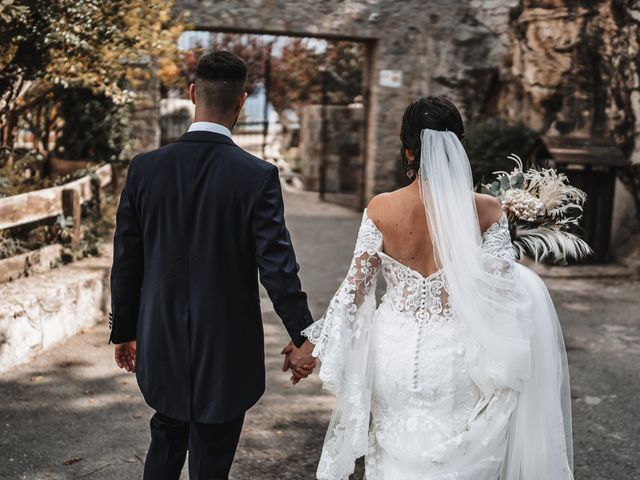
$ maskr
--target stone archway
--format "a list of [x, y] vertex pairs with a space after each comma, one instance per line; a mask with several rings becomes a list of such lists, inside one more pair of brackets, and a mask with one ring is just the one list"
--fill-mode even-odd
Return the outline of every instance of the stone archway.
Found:
[[366, 42], [368, 46], [365, 77], [369, 79], [367, 86], [366, 147], [364, 190], [366, 200], [376, 193], [396, 187], [402, 180], [399, 165], [399, 134], [401, 117], [405, 107], [416, 96], [422, 94], [447, 94], [457, 103], [463, 113], [468, 116], [484, 108], [485, 94], [479, 95], [475, 92], [486, 92], [495, 80], [501, 60], [506, 52], [509, 11], [518, 2], [453, 2], [442, 0], [436, 2], [381, 0], [375, 2], [332, 0], [322, 2], [259, 0], [236, 0], [229, 2], [218, 2], [214, 0], [176, 0], [176, 11], [185, 14], [193, 29], [226, 32], [315, 37]]

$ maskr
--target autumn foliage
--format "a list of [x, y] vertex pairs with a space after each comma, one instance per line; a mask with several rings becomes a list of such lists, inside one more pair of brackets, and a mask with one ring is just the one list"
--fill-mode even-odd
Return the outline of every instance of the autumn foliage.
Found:
[[156, 74], [163, 83], [171, 84], [180, 74], [177, 41], [183, 27], [180, 21], [172, 15], [172, 0], [38, 0], [3, 0], [0, 4], [0, 43], [3, 47], [0, 51], [0, 126], [3, 146], [12, 146], [17, 125], [24, 123], [35, 133], [40, 143], [39, 148], [47, 151], [49, 131], [60, 125], [60, 102], [70, 88], [89, 91], [117, 105], [124, 105], [133, 101], [135, 89]]

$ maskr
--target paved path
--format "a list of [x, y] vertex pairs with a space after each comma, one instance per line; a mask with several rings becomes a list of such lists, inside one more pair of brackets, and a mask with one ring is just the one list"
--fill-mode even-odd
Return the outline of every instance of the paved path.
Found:
[[[140, 478], [148, 440], [148, 422], [151, 412], [142, 401], [133, 377], [116, 369], [112, 361], [112, 348], [106, 345], [107, 329], [102, 324], [78, 335], [0, 378], [0, 479], [83, 479], [134, 480]], [[640, 479], [638, 453], [640, 434], [638, 428], [640, 364], [640, 285], [629, 282], [586, 280], [549, 280], [549, 285], [557, 302], [567, 338], [573, 382], [577, 480]], [[312, 479], [330, 412], [333, 398], [322, 390], [316, 376], [294, 388], [288, 382], [288, 376], [280, 372], [279, 350], [287, 341], [286, 334], [265, 300], [265, 328], [268, 357], [268, 391], [261, 401], [248, 415], [232, 476], [233, 480], [294, 480]], [[309, 293], [314, 316], [320, 315], [347, 268], [359, 222], [359, 215], [334, 206], [318, 204], [311, 194], [287, 195], [287, 217], [302, 268], [302, 280]]]

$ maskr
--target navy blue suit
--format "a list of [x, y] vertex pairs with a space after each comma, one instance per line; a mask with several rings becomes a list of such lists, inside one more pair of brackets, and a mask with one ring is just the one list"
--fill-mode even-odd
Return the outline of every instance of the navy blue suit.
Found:
[[263, 395], [265, 384], [264, 344], [258, 285], [258, 275], [294, 343], [298, 346], [305, 340], [299, 333], [313, 322], [298, 275], [299, 269], [283, 216], [284, 209], [277, 167], [246, 152], [224, 135], [201, 131], [185, 133], [177, 142], [138, 156], [132, 161], [118, 207], [111, 278], [112, 310], [111, 342], [117, 343], [137, 339], [137, 380], [147, 403], [161, 414], [177, 421], [204, 424], [220, 424], [240, 418]]

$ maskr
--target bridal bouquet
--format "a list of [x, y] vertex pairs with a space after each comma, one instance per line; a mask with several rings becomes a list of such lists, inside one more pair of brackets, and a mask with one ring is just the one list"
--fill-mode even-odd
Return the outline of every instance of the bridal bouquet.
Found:
[[509, 221], [509, 226], [516, 255], [520, 258], [525, 255], [532, 257], [536, 261], [546, 260], [555, 263], [566, 263], [566, 259], [579, 259], [591, 253], [591, 249], [587, 243], [568, 230], [573, 226], [577, 226], [582, 214], [583, 206], [587, 195], [579, 189], [570, 185], [566, 176], [553, 168], [524, 170], [522, 160], [514, 153], [507, 157], [515, 162], [516, 166], [512, 172], [496, 171], [497, 179], [491, 183], [483, 185], [483, 192], [498, 198], [501, 202]]

